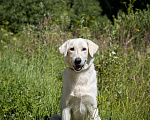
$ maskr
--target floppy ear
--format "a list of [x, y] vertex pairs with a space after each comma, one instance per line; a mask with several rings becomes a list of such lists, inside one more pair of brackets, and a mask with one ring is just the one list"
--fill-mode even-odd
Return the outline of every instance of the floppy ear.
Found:
[[97, 51], [99, 48], [100, 47], [93, 42], [89, 40], [87, 40], [89, 51], [90, 56], [93, 57], [93, 56]]
[[62, 44], [59, 48], [60, 53], [64, 55], [65, 57], [67, 54], [69, 41], [68, 39], [66, 42]]

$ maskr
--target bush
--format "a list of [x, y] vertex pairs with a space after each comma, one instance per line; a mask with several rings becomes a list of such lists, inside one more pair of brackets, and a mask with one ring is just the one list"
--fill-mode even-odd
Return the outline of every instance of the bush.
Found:
[[51, 15], [54, 21], [57, 21], [59, 17], [66, 9], [66, 2], [63, 0], [46, 0], [26, 0], [27, 1], [22, 0], [12, 1], [6, 0], [2, 0], [0, 7], [1, 23], [1, 24], [5, 26], [4, 22], [5, 23], [8, 22], [6, 23], [12, 26], [8, 28], [8, 29], [14, 32], [22, 31], [24, 26], [25, 26], [28, 24], [37, 25], [41, 19], [42, 18], [45, 16], [49, 16]]
[[[128, 6], [127, 11], [128, 9], [128, 13], [127, 15], [124, 13], [118, 14], [118, 18], [114, 18], [114, 24], [111, 29], [111, 39], [113, 42], [117, 42], [121, 44], [125, 44], [130, 46], [133, 43], [137, 44], [135, 45], [139, 45], [144, 42], [147, 46], [149, 44], [148, 41], [144, 41], [149, 37], [150, 23], [150, 7], [148, 4], [147, 6], [147, 10], [145, 10], [141, 11], [140, 9], [136, 9], [136, 12], [133, 11], [133, 5], [131, 2]], [[118, 40], [119, 38], [119, 41], [115, 41]]]

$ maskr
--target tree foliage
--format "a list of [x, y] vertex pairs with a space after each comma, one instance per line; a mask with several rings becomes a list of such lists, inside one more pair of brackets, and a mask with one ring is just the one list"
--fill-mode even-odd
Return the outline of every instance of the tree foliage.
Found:
[[94, 26], [92, 25], [104, 27], [102, 26], [103, 22], [107, 22], [107, 16], [112, 22], [113, 20], [113, 16], [114, 14], [115, 18], [120, 10], [127, 12], [127, 10], [126, 5], [127, 5], [132, 1], [134, 2], [134, 10], [138, 9], [137, 8], [142, 10], [142, 9], [146, 8], [146, 4], [150, 4], [150, 1], [146, 0], [95, 0], [1, 0], [0, 9], [0, 17], [1, 19], [0, 24], [4, 29], [7, 25], [7, 29], [12, 31], [13, 32], [17, 32], [22, 30], [27, 24], [38, 25], [42, 18], [46, 16], [51, 18], [53, 24], [56, 24], [60, 26], [63, 24], [64, 25], [63, 27], [64, 29], [71, 28], [71, 26], [76, 26], [83, 27], [81, 26], [89, 27]]

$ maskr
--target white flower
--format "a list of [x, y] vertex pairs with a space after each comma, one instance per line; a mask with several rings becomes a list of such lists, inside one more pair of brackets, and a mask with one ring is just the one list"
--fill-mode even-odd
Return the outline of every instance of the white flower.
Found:
[[17, 40], [14, 36], [13, 40]]
[[113, 50], [112, 54], [116, 54]]
[[117, 59], [119, 57], [115, 56], [113, 57]]

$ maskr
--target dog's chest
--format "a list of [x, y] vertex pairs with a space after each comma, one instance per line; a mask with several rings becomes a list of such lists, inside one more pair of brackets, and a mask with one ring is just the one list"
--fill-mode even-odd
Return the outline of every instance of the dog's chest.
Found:
[[75, 78], [74, 79], [74, 80], [72, 84], [71, 93], [70, 95], [73, 96], [80, 97], [85, 95], [89, 93], [91, 89], [92, 85], [92, 83], [90, 86], [89, 82], [90, 83], [88, 76], [84, 75], [80, 76], [79, 76]]

